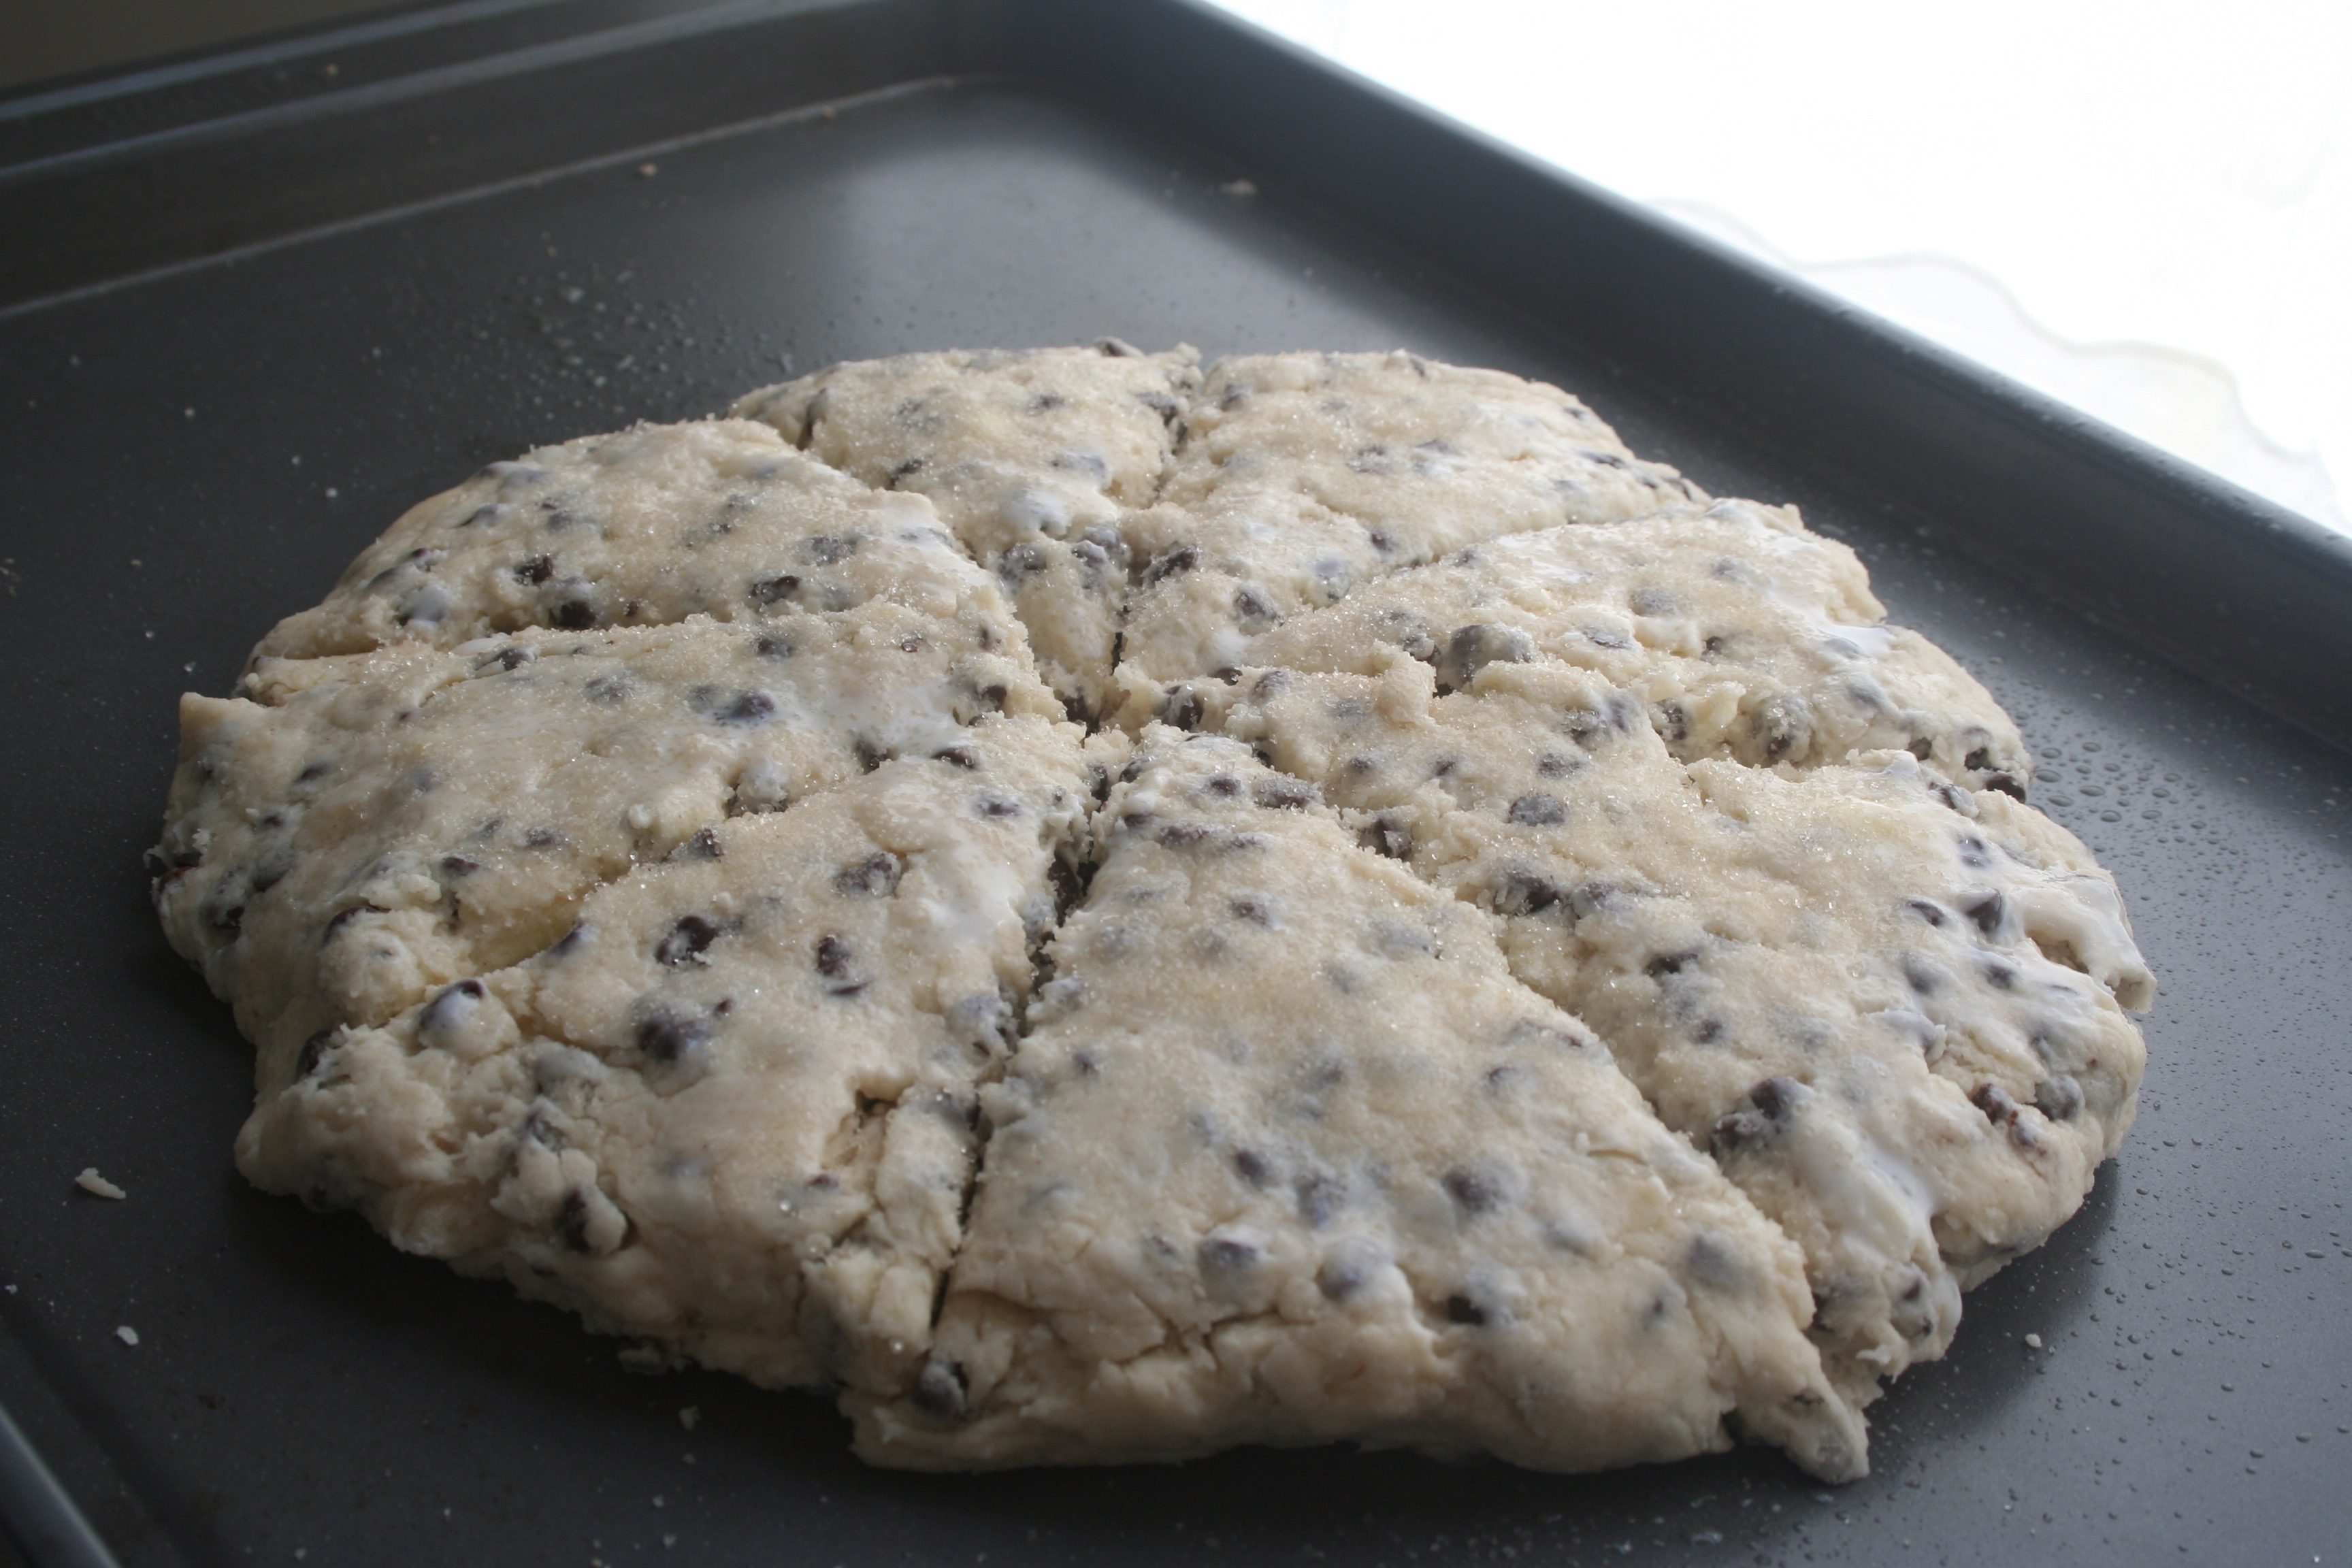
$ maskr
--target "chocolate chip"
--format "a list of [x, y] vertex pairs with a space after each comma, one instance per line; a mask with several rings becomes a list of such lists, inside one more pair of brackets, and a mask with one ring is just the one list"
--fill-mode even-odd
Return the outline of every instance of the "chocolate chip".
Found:
[[887, 898], [898, 891], [901, 860], [885, 848], [833, 872], [833, 890], [844, 898]]
[[1466, 689], [1479, 670], [1495, 662], [1524, 663], [1535, 658], [1534, 643], [1526, 634], [1512, 627], [1480, 622], [1455, 629], [1436, 661], [1437, 684], [1441, 691]]
[[1968, 752], [1963, 761], [1964, 770], [1973, 773], [1985, 771], [1992, 766], [1989, 748], [1980, 747]]
[[2021, 803], [2028, 799], [2025, 785], [2011, 773], [1998, 771], [1988, 773], [1981, 782], [1980, 788], [2010, 795]]
[[830, 979], [845, 979], [850, 973], [854, 953], [848, 942], [837, 934], [825, 934], [819, 939], [814, 948], [814, 966], [819, 973]]
[[1809, 706], [1797, 696], [1783, 694], [1769, 698], [1748, 715], [1748, 727], [1767, 759], [1801, 761], [1811, 749], [1814, 721]]
[[1286, 776], [1260, 780], [1253, 791], [1255, 801], [1260, 807], [1282, 810], [1303, 810], [1320, 802], [1319, 791], [1310, 784]]
[[1230, 911], [1236, 919], [1263, 927], [1271, 926], [1272, 921], [1270, 910], [1265, 902], [1256, 898], [1244, 897], [1231, 900], [1228, 906]]
[[715, 708], [709, 715], [714, 722], [733, 726], [752, 726], [763, 723], [773, 718], [776, 712], [776, 702], [764, 691], [753, 689], [739, 693], [721, 706]]
[[909, 1394], [909, 1402], [922, 1413], [941, 1420], [961, 1421], [968, 1415], [969, 1376], [961, 1363], [935, 1356], [925, 1362]]
[[925, 468], [927, 459], [919, 455], [902, 461], [889, 469], [885, 489], [896, 489], [900, 482]]
[[293, 1075], [297, 1080], [310, 1078], [317, 1071], [327, 1051], [339, 1031], [337, 1026], [318, 1030], [307, 1038], [298, 1053]]
[[467, 876], [481, 868], [479, 863], [464, 856], [453, 853], [442, 856], [438, 863], [441, 871], [456, 879]]
[[1294, 1184], [1294, 1197], [1300, 1217], [1310, 1228], [1320, 1229], [1339, 1214], [1345, 1205], [1347, 1194], [1344, 1183], [1328, 1173], [1315, 1173], [1300, 1176]]
[[548, 949], [550, 955], [559, 957], [566, 956], [578, 950], [586, 943], [592, 928], [583, 921], [574, 924]]
[[2037, 1086], [2034, 1100], [2035, 1107], [2053, 1121], [2070, 1120], [2082, 1110], [2084, 1096], [2078, 1080], [2070, 1075], [2061, 1074]]
[[1973, 868], [1986, 868], [1992, 863], [1990, 850], [1982, 838], [1973, 834], [1963, 834], [1956, 841], [1958, 857], [1963, 864]]
[[1997, 1083], [1986, 1082], [1970, 1094], [1970, 1100], [1996, 1126], [2015, 1123], [2020, 1110], [2013, 1099]]
[[1502, 1196], [1500, 1185], [1491, 1174], [1463, 1167], [1457, 1167], [1445, 1173], [1441, 1179], [1441, 1184], [1458, 1209], [1467, 1217], [1489, 1212], [1500, 1203]]
[[1923, 762], [1931, 760], [1933, 752], [1933, 742], [1931, 738], [1924, 736], [1915, 736], [1907, 743], [1906, 748], [1915, 759]]
[[1786, 1131], [1805, 1092], [1793, 1079], [1777, 1077], [1759, 1081], [1749, 1092], [1746, 1105], [1721, 1119], [1711, 1131], [1710, 1147], [1717, 1158], [1771, 1139]]
[[706, 826], [699, 829], [672, 850], [668, 858], [675, 861], [716, 860], [723, 858], [723, 847], [714, 828]]
[[971, 747], [963, 745], [951, 745], [931, 752], [931, 760], [939, 761], [967, 771], [976, 771], [980, 766], [979, 755]]
[[556, 1224], [557, 1235], [568, 1249], [586, 1255], [593, 1250], [588, 1233], [590, 1212], [586, 1194], [582, 1189], [575, 1187], [567, 1192], [560, 1209]]
[[637, 1027], [635, 1041], [637, 1050], [648, 1060], [664, 1065], [676, 1064], [695, 1053], [709, 1040], [713, 1026], [707, 1019], [664, 1007], [652, 1011]]
[[[793, 598], [802, 585], [802, 578], [793, 574], [782, 574], [754, 581], [750, 586], [749, 596], [754, 604], [765, 607]], [[761, 651], [766, 653], [767, 649], [763, 647]]]
[[999, 556], [996, 565], [997, 574], [1007, 584], [1016, 587], [1027, 578], [1040, 574], [1047, 569], [1048, 561], [1042, 548], [1034, 542], [1023, 542], [1009, 548]]
[[1516, 798], [1508, 808], [1507, 818], [1513, 824], [1524, 826], [1558, 826], [1565, 822], [1565, 805], [1558, 796], [1543, 793], [1531, 793]]
[[1942, 928], [1947, 922], [1947, 914], [1940, 905], [1924, 899], [1914, 898], [1906, 900], [1906, 909], [1935, 928]]
[[655, 946], [653, 955], [657, 962], [667, 966], [675, 967], [697, 961], [721, 933], [721, 927], [702, 915], [689, 914], [680, 918], [669, 931]]
[[1915, 992], [1923, 996], [1931, 994], [1940, 987], [1946, 979], [1943, 972], [1916, 954], [1905, 954], [1901, 965], [1906, 982]]
[[1156, 715], [1160, 721], [1175, 728], [1190, 731], [1198, 730], [1205, 716], [1205, 709], [1202, 698], [1189, 687], [1171, 688], [1160, 702]]
[[1682, 952], [1654, 956], [1644, 966], [1644, 973], [1654, 981], [1679, 974], [1686, 968], [1696, 963], [1699, 955], [1696, 950], [1686, 950]]
[[1255, 1269], [1263, 1258], [1261, 1249], [1250, 1242], [1234, 1237], [1212, 1236], [1202, 1242], [1197, 1250], [1198, 1265], [1204, 1275], [1231, 1279]]
[[1489, 1310], [1466, 1293], [1456, 1293], [1449, 1296], [1444, 1304], [1445, 1316], [1450, 1323], [1466, 1326], [1484, 1326], [1489, 1321]]
[[591, 629], [598, 624], [598, 613], [586, 584], [567, 586], [551, 608], [551, 620], [555, 626], [566, 629]]
[[1505, 873], [1493, 896], [1493, 906], [1496, 913], [1507, 916], [1523, 916], [1536, 914], [1557, 904], [1563, 896], [1563, 890], [1549, 879], [1530, 871], [1511, 870]]
[[428, 1037], [459, 1026], [486, 995], [486, 990], [479, 980], [468, 978], [446, 986], [426, 1004], [417, 1016], [416, 1030], [420, 1043], [432, 1046], [437, 1042]]
[[1990, 937], [1999, 931], [2004, 922], [2007, 908], [2003, 896], [1997, 890], [1962, 907], [1962, 911], [1971, 919], [1982, 933]]
[[859, 548], [860, 541], [855, 536], [819, 534], [804, 540], [800, 546], [800, 552], [804, 559], [817, 565], [834, 565], [849, 557]]
[[519, 583], [533, 585], [543, 584], [552, 577], [555, 564], [552, 556], [542, 554], [529, 558], [512, 568], [513, 575]]
[[1720, 1291], [1735, 1291], [1747, 1288], [1748, 1275], [1731, 1247], [1717, 1234], [1703, 1230], [1694, 1237], [1685, 1254], [1685, 1271], [1699, 1285]]
[[1412, 833], [1402, 818], [1384, 814], [1374, 818], [1359, 831], [1359, 840], [1364, 847], [1388, 858], [1402, 860], [1410, 858], [1412, 847]]
[[1144, 572], [1142, 581], [1145, 585], [1151, 585], [1196, 568], [1200, 563], [1200, 552], [1197, 547], [1188, 544], [1172, 548], [1155, 558]]
[[1264, 1187], [1270, 1178], [1271, 1169], [1264, 1156], [1252, 1150], [1242, 1149], [1235, 1151], [1232, 1156], [1232, 1163], [1237, 1174], [1253, 1187]]
[[1257, 635], [1281, 623], [1282, 617], [1262, 595], [1248, 585], [1235, 589], [1231, 601], [1233, 613], [1238, 627], [1247, 634]]

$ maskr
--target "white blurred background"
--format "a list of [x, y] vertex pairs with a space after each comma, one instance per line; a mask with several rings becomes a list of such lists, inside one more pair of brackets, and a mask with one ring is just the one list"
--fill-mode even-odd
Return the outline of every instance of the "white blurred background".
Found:
[[2339, 531], [2352, 526], [2352, 0], [2243, 0], [2228, 7], [2160, 0], [1979, 0], [1969, 6], [1857, 0], [1217, 0], [1224, 8], [1552, 163], [1653, 206]]

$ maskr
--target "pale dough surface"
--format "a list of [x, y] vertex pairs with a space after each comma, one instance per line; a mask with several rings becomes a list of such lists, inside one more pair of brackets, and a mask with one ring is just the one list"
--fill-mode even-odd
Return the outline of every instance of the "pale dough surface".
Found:
[[2025, 800], [2032, 768], [2015, 727], [1964, 669], [1884, 615], [1855, 557], [1784, 509], [1710, 498], [1552, 386], [1399, 354], [1150, 355], [1111, 339], [1089, 348], [922, 354], [836, 366], [741, 399], [735, 417], [591, 437], [498, 465], [397, 520], [318, 607], [280, 623], [229, 699], [189, 696], [154, 892], [165, 929], [259, 1047], [239, 1167], [262, 1186], [363, 1213], [397, 1244], [573, 1310], [593, 1327], [772, 1384], [837, 1390], [868, 1459], [925, 1468], [1177, 1458], [1236, 1445], [1356, 1441], [1572, 1470], [1713, 1451], [1747, 1433], [1832, 1480], [1867, 1468], [1863, 1408], [1906, 1366], [1944, 1352], [1969, 1289], [2066, 1220], [2131, 1122], [2145, 1050], [2128, 1015], [2154, 993], [2111, 878]]

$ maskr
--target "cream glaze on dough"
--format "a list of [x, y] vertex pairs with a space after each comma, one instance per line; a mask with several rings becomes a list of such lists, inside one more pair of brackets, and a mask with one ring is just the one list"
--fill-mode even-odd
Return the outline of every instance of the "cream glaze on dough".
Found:
[[1867, 1468], [1861, 1406], [1953, 1334], [1960, 1294], [2067, 1218], [2130, 1122], [2144, 1051], [2126, 1013], [2153, 994], [2113, 883], [2068, 834], [2023, 805], [2028, 754], [1991, 698], [1937, 649], [1884, 619], [1857, 561], [1785, 510], [1710, 499], [1554, 387], [1396, 354], [1148, 355], [1111, 339], [1087, 349], [925, 354], [835, 367], [741, 400], [737, 417], [593, 437], [499, 465], [400, 519], [318, 607], [280, 623], [230, 700], [190, 696], [155, 889], [166, 930], [260, 1047], [239, 1166], [260, 1185], [364, 1213], [396, 1243], [573, 1310], [593, 1327], [772, 1384], [838, 1390], [870, 1460], [929, 1468], [1181, 1457], [1241, 1443], [1354, 1441], [1572, 1470], [1706, 1451], [1748, 1432], [1829, 1479]]

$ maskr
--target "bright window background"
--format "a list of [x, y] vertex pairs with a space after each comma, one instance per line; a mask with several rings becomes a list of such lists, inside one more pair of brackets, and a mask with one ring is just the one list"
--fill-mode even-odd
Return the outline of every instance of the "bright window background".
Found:
[[1930, 6], [1888, 0], [1217, 0], [1226, 8], [1550, 163], [1641, 201], [2340, 531], [2352, 526], [2352, 0], [2252, 0], [2224, 7], [2165, 0], [1990, 0]]

